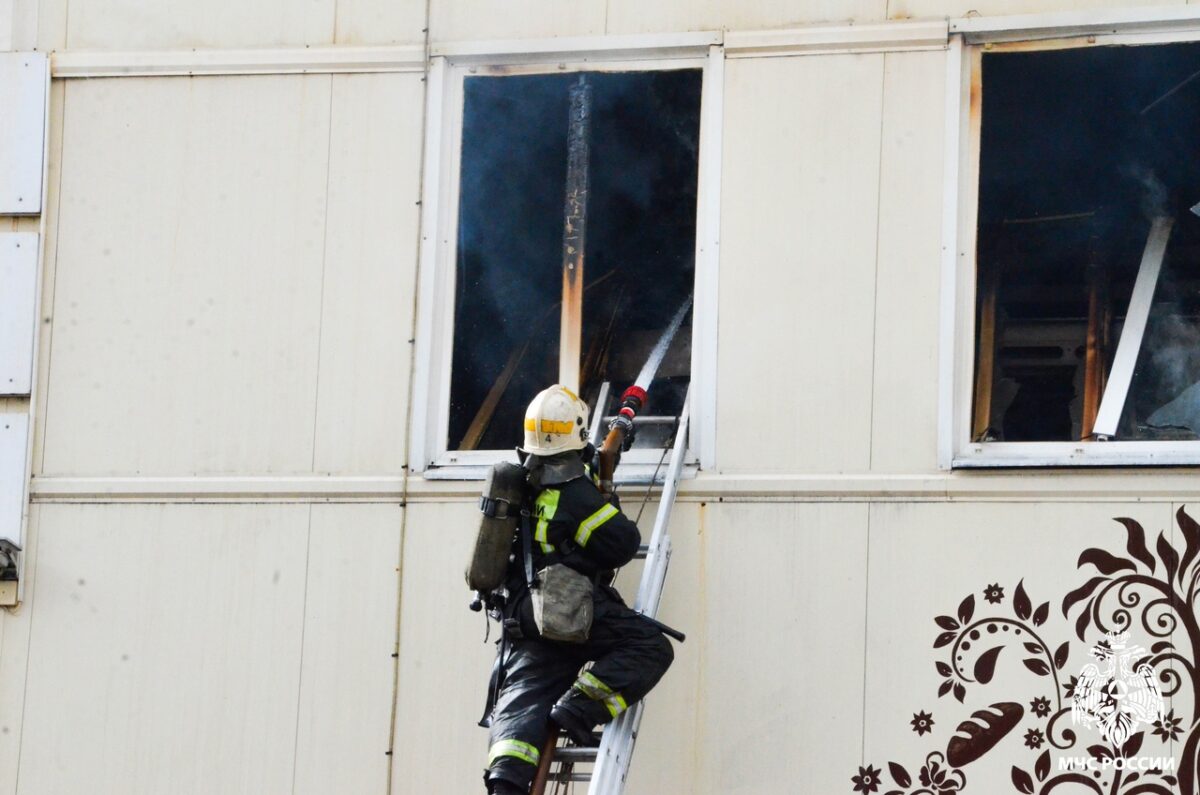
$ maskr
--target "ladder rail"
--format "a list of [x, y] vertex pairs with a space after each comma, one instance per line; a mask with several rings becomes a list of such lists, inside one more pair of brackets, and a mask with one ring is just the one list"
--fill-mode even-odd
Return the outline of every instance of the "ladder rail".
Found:
[[610, 381], [604, 380], [601, 385], [593, 415], [593, 420], [589, 437], [593, 444], [599, 444], [600, 439], [605, 418], [604, 414], [607, 407], [610, 395], [611, 385]]
[[[671, 461], [666, 475], [653, 529], [647, 548], [645, 565], [633, 610], [656, 618], [671, 554], [671, 544], [668, 527], [684, 464], [690, 415], [690, 388], [680, 415]], [[626, 778], [644, 707], [644, 701], [639, 701], [605, 728], [588, 790], [588, 795], [620, 795]]]
[[671, 542], [669, 534], [669, 522], [685, 462], [690, 415], [690, 389], [681, 413], [670, 465], [666, 474], [653, 529], [647, 548], [645, 567], [635, 603], [634, 609], [652, 618], [656, 618], [671, 552]]

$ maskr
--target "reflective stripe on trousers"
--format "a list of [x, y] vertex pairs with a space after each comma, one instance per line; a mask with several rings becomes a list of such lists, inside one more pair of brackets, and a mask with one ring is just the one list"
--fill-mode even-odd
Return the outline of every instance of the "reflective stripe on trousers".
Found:
[[491, 766], [497, 758], [507, 756], [516, 758], [536, 766], [540, 759], [540, 751], [534, 745], [514, 739], [504, 739], [494, 743], [489, 750], [487, 766]]
[[611, 716], [615, 718], [627, 709], [627, 704], [621, 693], [615, 692], [607, 685], [589, 672], [583, 672], [572, 686], [594, 701], [603, 701]]

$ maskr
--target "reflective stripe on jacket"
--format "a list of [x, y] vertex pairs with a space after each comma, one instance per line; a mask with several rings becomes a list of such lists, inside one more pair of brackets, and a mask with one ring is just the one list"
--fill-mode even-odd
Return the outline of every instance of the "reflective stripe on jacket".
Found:
[[538, 557], [554, 552], [565, 541], [570, 541], [577, 548], [563, 558], [563, 562], [587, 574], [623, 566], [635, 556], [640, 542], [640, 534], [636, 525], [613, 504], [605, 498], [590, 478], [585, 476], [542, 489], [534, 499], [534, 564], [539, 565]]

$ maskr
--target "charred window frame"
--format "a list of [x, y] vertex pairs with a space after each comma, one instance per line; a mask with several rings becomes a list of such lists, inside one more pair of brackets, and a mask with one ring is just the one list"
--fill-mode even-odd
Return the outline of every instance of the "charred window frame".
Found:
[[[625, 72], [637, 76], [692, 70], [700, 76], [696, 176], [693, 307], [688, 317], [691, 327], [691, 350], [681, 352], [690, 372], [691, 429], [689, 433], [687, 462], [692, 466], [711, 464], [715, 424], [716, 297], [721, 101], [723, 53], [714, 34], [688, 34], [683, 36], [617, 37], [553, 41], [554, 52], [529, 53], [528, 42], [488, 45], [449, 45], [432, 58], [428, 85], [419, 287], [409, 468], [430, 478], [465, 479], [481, 477], [492, 462], [514, 456], [512, 449], [455, 449], [463, 445], [451, 439], [451, 426], [463, 431], [463, 416], [451, 418], [455, 371], [465, 363], [455, 360], [455, 307], [461, 306], [457, 280], [463, 264], [459, 256], [465, 98], [472, 78], [525, 80], [532, 84], [574, 83], [579, 73], [595, 76], [594, 87], [603, 94], [605, 80]], [[670, 453], [660, 447], [630, 450], [623, 458], [623, 479], [636, 481], [646, 478]], [[527, 397], [510, 388], [503, 401], [520, 403], [522, 411]], [[557, 310], [550, 322], [557, 338], [559, 319]], [[562, 199], [557, 202], [558, 226], [562, 226]], [[613, 399], [625, 384], [612, 384]], [[648, 414], [655, 414], [653, 390]], [[681, 358], [678, 349], [667, 358]]]
[[[1160, 161], [1116, 175], [1118, 157], [1139, 160], [1141, 137], [1171, 135], [1167, 129], [1131, 131], [1130, 119], [1168, 94], [1178, 101], [1181, 84], [1200, 68], [1200, 16], [1195, 9], [1145, 9], [1137, 11], [953, 21], [947, 72], [945, 202], [943, 233], [939, 462], [941, 467], [1194, 465], [1200, 462], [1200, 433], [1151, 421], [1159, 398], [1172, 390], [1156, 373], [1166, 343], [1179, 344], [1178, 323], [1200, 329], [1200, 312], [1185, 287], [1200, 271], [1193, 241], [1200, 219], [1188, 213], [1192, 202], [1182, 195]], [[1009, 201], [1010, 219], [998, 194], [996, 144], [1005, 140], [988, 121], [989, 93], [1003, 105], [1003, 94], [988, 79], [1022, 72], [988, 65], [1014, 66], [1019, 58], [1068, 69], [1092, 62], [1120, 70], [1142, 58], [1136, 76], [1122, 71], [1115, 93], [1136, 85], [1135, 96], [1117, 97], [1096, 112], [1115, 140], [1095, 169], [1112, 178], [1083, 192], [1098, 206], [1059, 211], [1064, 191], [1043, 200]], [[1019, 442], [996, 432], [997, 398], [1019, 416], [995, 382], [1020, 370], [1023, 377], [1063, 381], [1053, 412], [1011, 425]], [[1145, 203], [1128, 197], [1130, 184], [1153, 182], [1166, 182], [1165, 204], [1146, 215]], [[1053, 129], [1039, 130], [1031, 117], [1027, 122], [1031, 137], [1043, 136], [1047, 146], [1063, 145]], [[1177, 386], [1200, 381], [1200, 370], [1191, 363], [1190, 377], [1172, 376]], [[1200, 92], [1185, 98], [1188, 113], [1200, 113]], [[1060, 180], [1067, 171], [1054, 166], [1045, 179]], [[1200, 75], [1182, 88], [1200, 89]], [[1128, 114], [1120, 103], [1139, 105]], [[1009, 184], [1009, 200], [1021, 185]]]

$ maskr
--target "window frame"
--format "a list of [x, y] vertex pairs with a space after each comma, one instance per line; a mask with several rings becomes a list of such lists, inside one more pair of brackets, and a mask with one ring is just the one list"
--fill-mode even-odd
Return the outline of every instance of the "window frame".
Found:
[[[686, 462], [690, 467], [712, 467], [716, 409], [717, 283], [724, 52], [717, 32], [639, 36], [603, 36], [586, 38], [442, 45], [431, 52], [427, 90], [420, 249], [408, 469], [429, 479], [481, 479], [493, 462], [516, 459], [513, 451], [491, 450], [456, 451], [448, 448], [449, 407], [454, 329], [454, 291], [464, 80], [471, 75], [519, 75], [589, 71], [642, 71], [698, 68], [702, 70], [690, 395], [691, 415]], [[660, 463], [665, 468], [672, 454], [659, 449], [635, 449], [624, 454], [620, 481], [643, 482]]]
[[1148, 45], [1200, 41], [1200, 8], [1151, 7], [1109, 12], [1079, 12], [952, 20], [946, 70], [944, 189], [939, 352], [938, 461], [939, 469], [1107, 466], [1173, 466], [1200, 465], [1200, 440], [1008, 442], [974, 442], [970, 437], [975, 384], [976, 312], [976, 252], [982, 119], [982, 57], [985, 52], [1038, 51], [1116, 45]]

